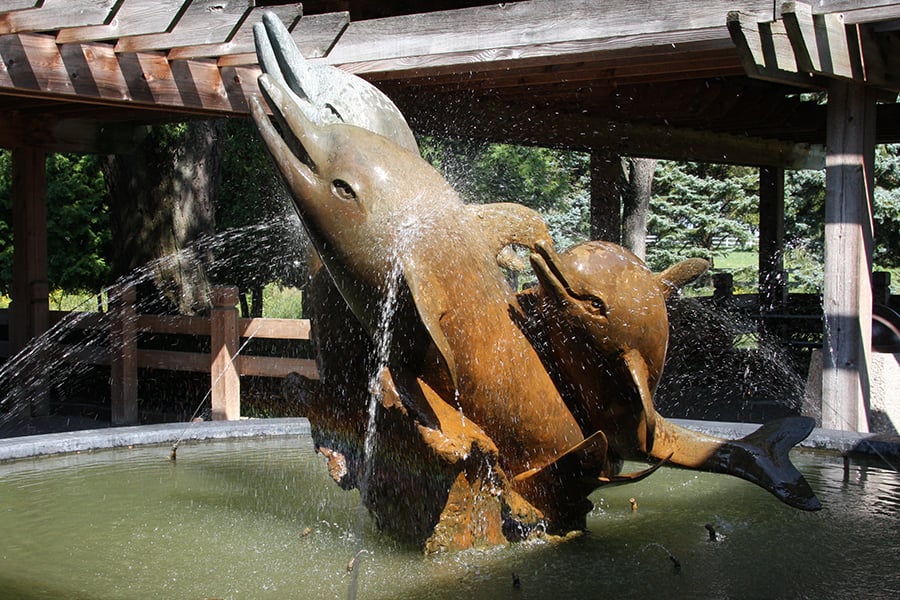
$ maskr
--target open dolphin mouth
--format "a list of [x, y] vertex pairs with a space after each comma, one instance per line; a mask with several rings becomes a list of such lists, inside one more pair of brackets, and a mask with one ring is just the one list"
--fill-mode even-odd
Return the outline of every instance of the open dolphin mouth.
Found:
[[548, 293], [553, 294], [560, 302], [576, 296], [572, 290], [570, 285], [559, 268], [557, 262], [557, 253], [544, 241], [538, 241], [535, 245], [535, 252], [530, 255], [531, 264], [539, 281]]

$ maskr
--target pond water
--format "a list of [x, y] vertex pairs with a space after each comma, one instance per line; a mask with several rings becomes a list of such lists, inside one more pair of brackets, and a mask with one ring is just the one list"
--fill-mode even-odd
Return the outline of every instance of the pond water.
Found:
[[[346, 598], [351, 580], [347, 565], [361, 547], [367, 551], [358, 557], [358, 598], [606, 598], [644, 598], [662, 595], [673, 598], [900, 598], [900, 474], [884, 464], [853, 461], [846, 476], [840, 456], [797, 451], [792, 456], [826, 507], [818, 513], [806, 513], [783, 506], [764, 491], [735, 478], [664, 468], [642, 482], [595, 492], [588, 534], [562, 543], [537, 542], [426, 557], [379, 534], [367, 518], [359, 532], [358, 493], [342, 491], [333, 483], [307, 437], [289, 436], [248, 440], [214, 441], [181, 445], [176, 463], [169, 462], [169, 446], [143, 447], [0, 463], [0, 598], [42, 598]], [[706, 525], [711, 525], [719, 540], [711, 542]]]

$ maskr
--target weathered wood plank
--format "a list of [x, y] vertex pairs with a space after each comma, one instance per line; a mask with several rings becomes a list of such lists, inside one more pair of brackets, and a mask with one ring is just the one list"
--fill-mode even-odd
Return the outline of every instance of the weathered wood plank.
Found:
[[59, 44], [87, 42], [105, 40], [112, 40], [123, 37], [165, 32], [174, 25], [183, 6], [188, 0], [128, 0], [121, 5], [112, 20], [105, 24], [80, 27], [69, 26], [59, 31], [56, 40]]
[[210, 336], [210, 318], [181, 315], [160, 315], [142, 314], [137, 317], [137, 330], [163, 334], [177, 334], [201, 336]]
[[861, 26], [859, 30], [866, 81], [871, 84], [895, 92], [900, 92], [900, 32], [895, 31], [875, 34], [869, 26]]
[[31, 9], [7, 13], [0, 13], [0, 34], [53, 31], [67, 27], [97, 25], [105, 23], [111, 15], [117, 4], [117, 0], [43, 0], [40, 6]]
[[[626, 156], [681, 160], [693, 160], [731, 164], [780, 166], [789, 169], [819, 169], [824, 167], [824, 148], [816, 145], [791, 143], [742, 135], [725, 134], [706, 131], [617, 121], [587, 113], [562, 113], [552, 108], [539, 108], [508, 104], [481, 98], [476, 102], [463, 105], [462, 109], [479, 115], [472, 118], [453, 120], [455, 137], [549, 146], [583, 150], [602, 147]], [[412, 128], [417, 132], [446, 135], [447, 115], [459, 111], [460, 107], [430, 96], [425, 103], [419, 97], [397, 96], [394, 100], [407, 117]], [[502, 115], [503, 118], [484, 119], [482, 115]]]
[[5, 0], [0, 6], [0, 15], [26, 9], [35, 8], [42, 0]]
[[257, 7], [252, 10], [229, 42], [194, 45], [173, 48], [168, 54], [169, 60], [182, 60], [196, 58], [208, 58], [240, 53], [254, 53], [253, 25], [260, 21], [264, 12], [271, 12], [277, 15], [289, 31], [294, 30], [302, 15], [302, 4], [267, 7]]
[[238, 291], [236, 287], [224, 287], [211, 290], [212, 309], [210, 318], [211, 390], [211, 411], [213, 420], [235, 420], [240, 418], [240, 366], [241, 358], [238, 354], [240, 342], [237, 305], [238, 299]]
[[120, 38], [116, 45], [116, 52], [143, 52], [157, 50], [167, 50], [178, 47], [229, 42], [253, 8], [254, 0], [194, 0], [183, 13], [170, 32]]
[[[338, 12], [319, 15], [304, 16], [291, 31], [292, 38], [305, 58], [317, 59], [325, 56], [349, 22], [349, 12]], [[257, 59], [252, 43], [247, 49], [240, 48], [230, 49], [228, 53], [221, 53], [219, 60], [219, 66], [256, 65]], [[180, 51], [173, 51], [169, 58], [182, 58]]]
[[[696, 5], [688, 0], [668, 2], [663, 15], [657, 3], [626, 0], [611, 0], [600, 6], [579, 0], [533, 0], [522, 2], [503, 3], [487, 6], [352, 22], [329, 55], [329, 63], [347, 63], [439, 55], [460, 52], [472, 53], [477, 58], [477, 52], [493, 50], [501, 53], [512, 48], [564, 42], [573, 42], [695, 30], [723, 26], [723, 17], [730, 9], [758, 13], [772, 12], [771, 2], [750, 0], [738, 1], [712, 0], [704, 3], [702, 12], [695, 10]], [[495, 61], [498, 55], [485, 57]]]

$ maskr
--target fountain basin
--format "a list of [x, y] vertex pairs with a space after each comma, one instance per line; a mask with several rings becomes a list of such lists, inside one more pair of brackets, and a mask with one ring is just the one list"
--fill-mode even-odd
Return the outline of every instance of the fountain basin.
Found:
[[[361, 547], [366, 550], [356, 561], [359, 598], [545, 597], [548, 591], [568, 597], [645, 597], [665, 589], [675, 598], [821, 597], [894, 597], [900, 588], [896, 559], [900, 552], [900, 474], [874, 458], [854, 457], [846, 472], [839, 452], [796, 449], [791, 456], [826, 506], [819, 513], [802, 513], [783, 505], [755, 486], [734, 478], [666, 468], [640, 483], [601, 490], [590, 497], [597, 507], [588, 515], [588, 533], [561, 543], [541, 541], [426, 557], [379, 534], [369, 518], [359, 519], [359, 493], [343, 491], [331, 481], [321, 457], [315, 455], [305, 419], [125, 428], [1, 440], [0, 491], [2, 550], [0, 596], [26, 598], [337, 598], [346, 597], [351, 579], [347, 565]], [[862, 436], [817, 431], [808, 443], [829, 448], [858, 444]], [[176, 463], [169, 461], [170, 443], [183, 435]], [[67, 454], [21, 458], [27, 446], [33, 454]], [[741, 425], [706, 425], [729, 437], [722, 429]], [[707, 524], [716, 532], [718, 541], [710, 541]], [[101, 443], [112, 449], [90, 450]]]

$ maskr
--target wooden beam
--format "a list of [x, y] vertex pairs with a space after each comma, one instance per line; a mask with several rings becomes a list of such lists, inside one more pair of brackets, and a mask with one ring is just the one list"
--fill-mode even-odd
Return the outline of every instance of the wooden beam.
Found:
[[866, 413], [870, 394], [868, 365], [871, 351], [872, 290], [871, 281], [873, 230], [872, 222], [875, 110], [874, 92], [861, 84], [834, 80], [829, 90], [826, 171], [826, 195], [825, 274], [823, 304], [825, 317], [823, 359], [822, 424], [824, 428], [867, 431]]
[[50, 31], [58, 30], [63, 28], [104, 24], [114, 13], [119, 0], [43, 0], [37, 7], [19, 11], [5, 12], [11, 7], [3, 6], [0, 15], [0, 35], [15, 33]]

